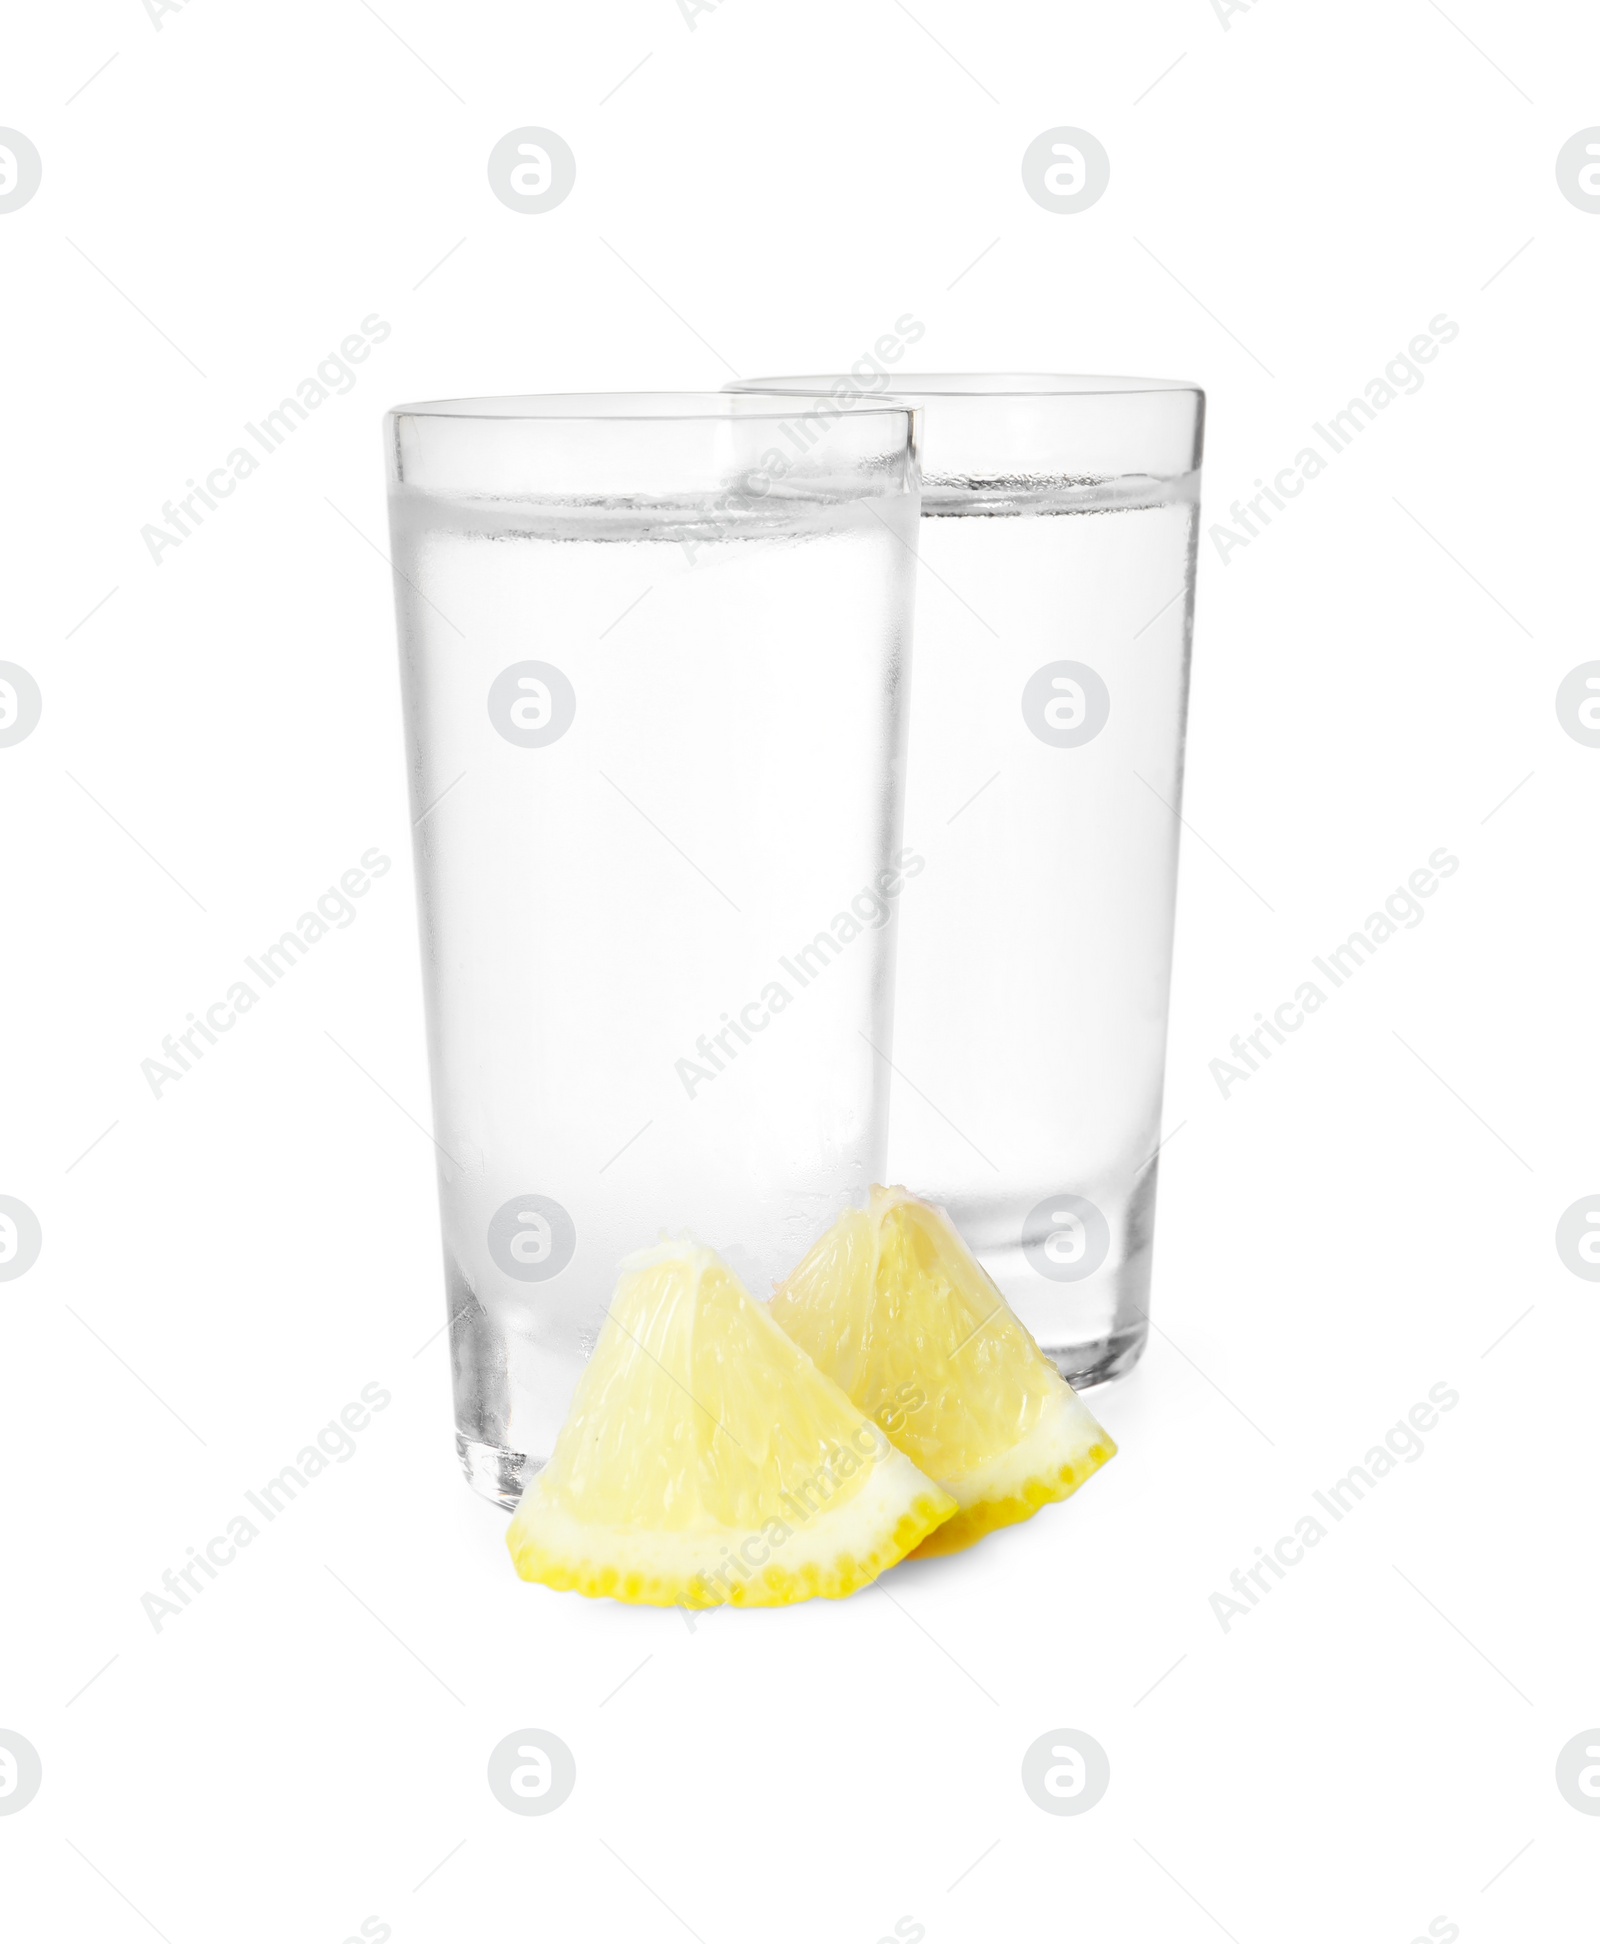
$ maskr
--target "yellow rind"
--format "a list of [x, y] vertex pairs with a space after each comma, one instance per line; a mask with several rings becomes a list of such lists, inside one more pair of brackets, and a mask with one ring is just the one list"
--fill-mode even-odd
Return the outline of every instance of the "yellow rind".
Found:
[[520, 1578], [564, 1592], [580, 1592], [592, 1600], [619, 1600], [628, 1606], [793, 1606], [802, 1600], [844, 1600], [902, 1561], [950, 1517], [956, 1502], [925, 1480], [922, 1490], [885, 1533], [851, 1549], [844, 1537], [831, 1557], [796, 1557], [787, 1566], [773, 1561], [740, 1580], [730, 1567], [721, 1583], [709, 1576], [751, 1537], [724, 1527], [706, 1536], [677, 1570], [650, 1571], [612, 1564], [607, 1552], [624, 1559], [638, 1550], [638, 1533], [620, 1528], [584, 1528], [556, 1513], [555, 1527], [573, 1526], [563, 1543], [528, 1524], [507, 1539]]
[[915, 1558], [936, 1557], [966, 1549], [988, 1533], [1029, 1519], [1046, 1505], [1064, 1501], [1115, 1455], [1117, 1446], [1065, 1383], [1063, 1398], [1023, 1441], [961, 1478], [940, 1480], [961, 1509], [916, 1549]]

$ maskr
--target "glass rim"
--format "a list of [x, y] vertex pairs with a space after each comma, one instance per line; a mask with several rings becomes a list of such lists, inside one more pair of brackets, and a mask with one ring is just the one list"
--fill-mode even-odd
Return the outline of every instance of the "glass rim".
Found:
[[[915, 404], [884, 395], [858, 394], [831, 396], [826, 392], [745, 391], [732, 386], [718, 391], [632, 391], [494, 395], [477, 398], [452, 398], [404, 403], [389, 407], [389, 417], [499, 422], [687, 424], [780, 421], [789, 418], [894, 415], [910, 419], [918, 409]], [[764, 395], [787, 401], [765, 410], [749, 408], [744, 402]]]
[[[1080, 374], [948, 372], [938, 373], [889, 373], [884, 391], [858, 394], [888, 404], [901, 394], [918, 395], [979, 398], [1032, 397], [1075, 397], [1183, 394], [1204, 397], [1203, 387], [1194, 381], [1132, 376]], [[768, 391], [776, 395], [808, 396], [837, 382], [859, 382], [846, 373], [810, 373], [730, 381], [728, 391], [746, 395]]]

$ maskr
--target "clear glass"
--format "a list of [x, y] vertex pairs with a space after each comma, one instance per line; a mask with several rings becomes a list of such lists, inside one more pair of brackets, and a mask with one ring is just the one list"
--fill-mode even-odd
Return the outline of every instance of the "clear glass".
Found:
[[549, 1452], [627, 1252], [685, 1228], [719, 1248], [761, 1295], [884, 1168], [887, 1106], [877, 1055], [890, 1034], [896, 918], [910, 860], [900, 855], [905, 693], [918, 512], [917, 418], [902, 407], [705, 394], [486, 399], [401, 406], [384, 423], [458, 1444], [470, 1482], [508, 1507]]
[[[884, 390], [923, 409], [923, 518], [906, 832], [927, 863], [901, 914], [889, 1175], [944, 1205], [1021, 1317], [1069, 1380], [1091, 1385], [1131, 1368], [1147, 1337], [1193, 597], [1204, 395], [1193, 385], [1140, 378], [895, 374]], [[744, 381], [745, 393], [858, 391], [855, 379], [819, 376]]]

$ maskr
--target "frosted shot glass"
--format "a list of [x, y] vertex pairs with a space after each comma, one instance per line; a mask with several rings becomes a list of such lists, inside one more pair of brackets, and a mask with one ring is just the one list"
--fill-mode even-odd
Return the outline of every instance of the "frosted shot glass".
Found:
[[902, 406], [711, 394], [491, 398], [399, 406], [385, 418], [391, 528], [458, 1449], [469, 1482], [508, 1507], [550, 1451], [627, 1252], [686, 1229], [718, 1249], [763, 1294], [885, 1165], [887, 1103], [875, 1051], [890, 1034], [895, 926], [909, 866], [901, 841], [904, 704], [919, 495], [916, 414]]
[[[1192, 384], [1136, 378], [974, 374], [892, 376], [882, 390], [924, 411], [921, 561], [905, 833], [927, 862], [901, 911], [889, 1176], [943, 1204], [1020, 1316], [1071, 1382], [1085, 1386], [1126, 1372], [1145, 1346], [1151, 1273], [1193, 601], [1204, 395]], [[744, 394], [860, 392], [857, 378], [815, 376], [741, 381]]]

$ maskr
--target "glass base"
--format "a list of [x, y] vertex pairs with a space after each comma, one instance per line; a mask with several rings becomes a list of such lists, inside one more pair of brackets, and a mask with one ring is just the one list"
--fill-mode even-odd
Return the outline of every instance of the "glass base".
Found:
[[[1035, 1186], [1002, 1193], [986, 1190], [930, 1194], [928, 1198], [941, 1203], [1013, 1311], [1067, 1381], [1080, 1390], [1113, 1381], [1129, 1372], [1142, 1354], [1148, 1337], [1157, 1165], [1140, 1170], [1130, 1189], [1108, 1169], [1073, 1192], [1039, 1200]], [[1069, 1253], [1053, 1254], [1041, 1241], [1049, 1232], [1047, 1217], [1056, 1206], [1062, 1207], [1060, 1240], [1083, 1242], [1085, 1218], [1099, 1228], [1089, 1230], [1093, 1264], [1082, 1271]]]
[[1118, 1380], [1130, 1372], [1143, 1354], [1148, 1338], [1148, 1324], [1141, 1323], [1099, 1341], [1046, 1352], [1060, 1373], [1076, 1391], [1083, 1391]]
[[456, 1448], [466, 1480], [475, 1491], [509, 1511], [515, 1511], [526, 1484], [542, 1466], [544, 1459], [531, 1460], [525, 1455], [469, 1438], [457, 1431]]

